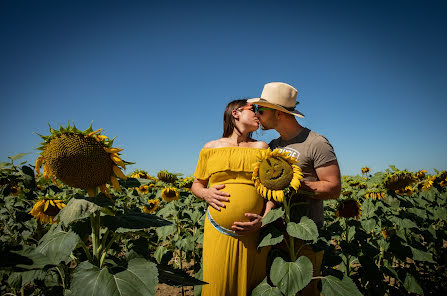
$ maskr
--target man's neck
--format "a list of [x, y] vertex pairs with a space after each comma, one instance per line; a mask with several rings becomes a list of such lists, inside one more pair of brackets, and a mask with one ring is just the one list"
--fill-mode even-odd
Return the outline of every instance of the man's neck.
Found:
[[282, 140], [287, 141], [294, 138], [299, 135], [303, 128], [297, 121], [293, 121], [295, 122], [290, 122], [282, 127], [277, 129], [278, 133], [279, 133]]

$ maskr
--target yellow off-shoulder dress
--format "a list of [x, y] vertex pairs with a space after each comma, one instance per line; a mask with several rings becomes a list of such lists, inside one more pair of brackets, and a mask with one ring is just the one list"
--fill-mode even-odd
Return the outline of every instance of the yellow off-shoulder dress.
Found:
[[209, 187], [220, 184], [225, 184], [223, 191], [228, 192], [230, 196], [225, 208], [218, 211], [209, 206], [205, 223], [203, 249], [203, 281], [210, 283], [202, 287], [202, 295], [222, 296], [227, 295], [236, 296], [245, 296], [250, 294], [252, 289], [258, 285], [266, 276], [266, 263], [268, 248], [257, 249], [259, 242], [259, 232], [255, 232], [241, 236], [233, 236], [230, 230], [234, 221], [248, 221], [244, 214], [249, 213], [261, 214], [264, 206], [264, 200], [256, 191], [251, 177], [256, 161], [256, 155], [264, 149], [243, 147], [225, 147], [221, 148], [205, 148], [201, 150], [195, 174], [196, 179], [208, 180]]

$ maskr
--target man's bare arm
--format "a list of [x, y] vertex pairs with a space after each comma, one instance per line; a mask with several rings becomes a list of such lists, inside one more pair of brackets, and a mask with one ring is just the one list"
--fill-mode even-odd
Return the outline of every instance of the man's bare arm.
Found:
[[338, 162], [335, 160], [322, 167], [317, 168], [316, 171], [319, 181], [310, 181], [302, 180], [302, 185], [300, 189], [310, 191], [316, 193], [312, 198], [325, 200], [330, 199], [336, 199], [339, 197], [341, 190], [341, 183], [340, 172]]

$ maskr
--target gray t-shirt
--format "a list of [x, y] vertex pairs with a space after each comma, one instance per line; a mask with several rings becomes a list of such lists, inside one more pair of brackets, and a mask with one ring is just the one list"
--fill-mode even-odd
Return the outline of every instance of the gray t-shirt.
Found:
[[[287, 151], [289, 154], [297, 159], [297, 164], [301, 169], [303, 173], [303, 179], [310, 181], [319, 181], [318, 177], [316, 173], [316, 168], [323, 166], [337, 159], [333, 147], [326, 138], [312, 131], [307, 128], [303, 128], [301, 132], [296, 137], [289, 140], [285, 141], [280, 138], [275, 139], [270, 142], [269, 146], [272, 150], [278, 148], [282, 151]], [[323, 200], [321, 200], [310, 198], [304, 198], [310, 204], [306, 215], [313, 220], [317, 224], [318, 228], [322, 228], [324, 219], [323, 214]]]

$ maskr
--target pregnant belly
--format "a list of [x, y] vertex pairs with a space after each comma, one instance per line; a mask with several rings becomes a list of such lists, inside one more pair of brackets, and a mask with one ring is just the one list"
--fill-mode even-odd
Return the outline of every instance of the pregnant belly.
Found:
[[260, 195], [255, 190], [254, 186], [245, 184], [225, 184], [225, 188], [221, 190], [230, 193], [229, 202], [225, 202], [226, 208], [221, 208], [220, 212], [211, 207], [209, 209], [211, 217], [221, 226], [230, 229], [234, 221], [242, 222], [246, 222], [250, 220], [244, 216], [245, 213], [251, 213], [260, 214], [263, 208], [264, 201]]

